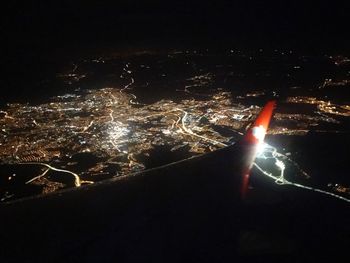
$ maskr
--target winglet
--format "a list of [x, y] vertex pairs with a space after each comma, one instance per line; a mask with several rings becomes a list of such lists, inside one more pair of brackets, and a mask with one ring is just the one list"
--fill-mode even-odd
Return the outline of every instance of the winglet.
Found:
[[241, 186], [241, 198], [244, 199], [248, 188], [249, 179], [250, 175], [250, 171], [256, 155], [257, 151], [259, 147], [263, 142], [274, 110], [276, 105], [276, 101], [269, 101], [264, 107], [261, 111], [253, 124], [249, 129], [241, 142], [245, 145], [247, 145], [253, 150], [248, 153], [250, 155], [242, 176], [243, 176]]
[[268, 129], [270, 121], [271, 120], [273, 111], [276, 105], [276, 101], [269, 101], [264, 107], [260, 113], [259, 114], [254, 123], [251, 127], [247, 132], [244, 138], [244, 142], [256, 145], [262, 143], [265, 137], [267, 129]]

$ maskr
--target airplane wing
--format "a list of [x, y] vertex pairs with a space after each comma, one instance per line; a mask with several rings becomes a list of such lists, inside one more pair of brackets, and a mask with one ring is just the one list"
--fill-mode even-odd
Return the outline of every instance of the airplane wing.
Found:
[[214, 152], [134, 174], [108, 180], [83, 187], [66, 190], [43, 196], [28, 198], [0, 205], [0, 222], [2, 229], [0, 233], [0, 257], [2, 262], [14, 262], [18, 260], [22, 262], [76, 262], [104, 262], [119, 261], [138, 262], [178, 262], [183, 260], [217, 262], [222, 257], [232, 255], [237, 233], [237, 208], [240, 203], [240, 196], [245, 195], [248, 183], [249, 174], [258, 146], [263, 140], [270, 121], [275, 102], [268, 102], [254, 123], [240, 142]]
[[241, 194], [241, 198], [244, 199], [247, 193], [248, 188], [250, 171], [257, 152], [259, 148], [262, 144], [264, 140], [270, 121], [272, 117], [273, 111], [276, 105], [276, 101], [269, 101], [264, 107], [260, 113], [251, 127], [249, 128], [242, 141], [238, 142], [243, 145], [248, 149], [242, 150], [247, 155], [247, 159], [244, 169], [242, 173], [242, 180], [240, 192]]

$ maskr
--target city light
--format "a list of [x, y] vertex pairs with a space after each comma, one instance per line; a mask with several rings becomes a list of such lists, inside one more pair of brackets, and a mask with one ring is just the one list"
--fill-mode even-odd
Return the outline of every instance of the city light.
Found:
[[[31, 178], [25, 179], [26, 184], [35, 184], [44, 179], [50, 180], [49, 171], [70, 174], [75, 178], [74, 186], [80, 186], [82, 181], [94, 182], [107, 178], [124, 175], [146, 169], [144, 162], [157, 147], [168, 145], [172, 152], [186, 148], [185, 158], [211, 152], [240, 140], [255, 117], [261, 111], [260, 107], [244, 100], [262, 96], [268, 92], [253, 89], [237, 96], [221, 88], [213, 88], [216, 76], [213, 72], [205, 71], [186, 77], [184, 83], [175, 90], [182, 98], [175, 101], [165, 98], [144, 105], [133, 92], [140, 83], [137, 71], [150, 70], [151, 66], [146, 63], [139, 65], [124, 61], [119, 74], [122, 85], [116, 86], [109, 86], [96, 89], [72, 90], [68, 93], [54, 97], [44, 103], [35, 105], [16, 103], [10, 103], [0, 111], [0, 153], [1, 163], [5, 165], [35, 165], [44, 168]], [[341, 124], [341, 117], [350, 116], [350, 106], [346, 104], [337, 104], [329, 100], [305, 96], [290, 96], [284, 101], [289, 104], [303, 104], [315, 108], [314, 112], [275, 112], [273, 126], [269, 128], [269, 135], [304, 135], [311, 131], [327, 132], [324, 127]], [[291, 183], [286, 178], [291, 166], [304, 178], [311, 178], [296, 162], [280, 153], [272, 146], [264, 142], [266, 131], [262, 126], [252, 127], [252, 138], [258, 142], [256, 159], [259, 164], [262, 159], [271, 167], [275, 167], [273, 177], [278, 184]], [[84, 72], [84, 63], [104, 64], [109, 62], [105, 57], [72, 64], [74, 68], [67, 72], [57, 74], [57, 78], [69, 85], [73, 85], [89, 77], [89, 71]], [[77, 168], [81, 164], [74, 159], [79, 153], [92, 158], [91, 167], [82, 171]], [[347, 80], [337, 80], [327, 78], [320, 89], [349, 85]], [[9, 175], [5, 175], [13, 184], [19, 176], [14, 178]], [[146, 81], [145, 87], [152, 89], [151, 85]], [[334, 191], [339, 192], [344, 191], [338, 187]], [[273, 172], [263, 170], [265, 175]], [[68, 186], [59, 181], [63, 188]], [[334, 132], [343, 132], [335, 129]]]

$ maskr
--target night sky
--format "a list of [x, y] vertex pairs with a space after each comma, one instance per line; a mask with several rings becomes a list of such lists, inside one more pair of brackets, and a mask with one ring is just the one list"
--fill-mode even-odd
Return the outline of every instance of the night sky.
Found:
[[2, 34], [9, 47], [29, 47], [43, 49], [52, 49], [62, 47], [104, 45], [129, 45], [140, 46], [144, 45], [153, 46], [166, 44], [179, 45], [204, 45], [208, 44], [221, 45], [231, 44], [241, 46], [256, 47], [260, 45], [276, 47], [284, 46], [305, 49], [345, 49], [349, 43], [349, 38], [347, 32], [348, 21], [347, 14], [349, 10], [345, 4], [338, 4], [334, 1], [323, 3], [304, 3], [304, 1], [160, 1], [115, 1], [111, 3], [100, 1], [32, 1], [23, 4], [18, 1], [12, 1], [6, 4], [2, 11]]
[[17, 96], [16, 91], [36, 80], [45, 78], [56, 64], [73, 60], [87, 50], [128, 49], [206, 48], [211, 47], [222, 49], [239, 48], [244, 50], [271, 49], [291, 49], [308, 54], [312, 53], [347, 54], [350, 50], [350, 41], [348, 29], [347, 5], [334, 2], [322, 3], [307, 3], [300, 1], [164, 1], [157, 0], [147, 1], [135, 1], [101, 1], [12, 1], [2, 4], [0, 29], [3, 53], [1, 63], [3, 69], [1, 78], [2, 94], [2, 102]]

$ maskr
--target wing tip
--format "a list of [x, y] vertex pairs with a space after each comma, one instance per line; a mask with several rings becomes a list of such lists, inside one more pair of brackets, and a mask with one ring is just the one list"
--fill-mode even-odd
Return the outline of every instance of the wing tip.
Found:
[[272, 100], [267, 102], [258, 115], [252, 126], [248, 130], [242, 141], [243, 144], [249, 146], [248, 148], [250, 149], [247, 154], [251, 156], [246, 160], [249, 160], [244, 170], [243, 169], [241, 188], [241, 199], [245, 199], [248, 188], [250, 171], [256, 155], [258, 148], [263, 142], [273, 114], [273, 112], [276, 107], [276, 100]]
[[267, 102], [258, 115], [253, 124], [249, 129], [246, 134], [243, 141], [247, 143], [247, 142], [251, 144], [257, 144], [261, 143], [264, 139], [272, 117], [274, 109], [276, 108], [276, 100], [272, 100]]

